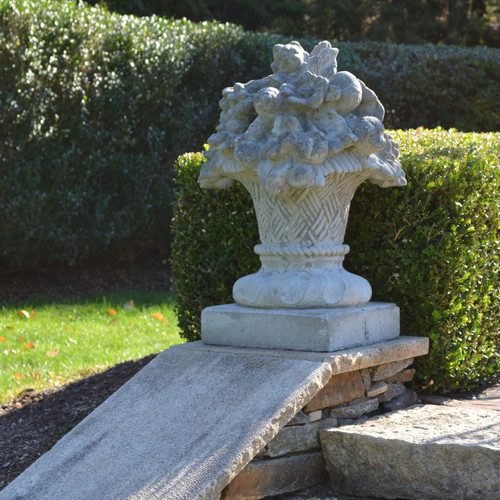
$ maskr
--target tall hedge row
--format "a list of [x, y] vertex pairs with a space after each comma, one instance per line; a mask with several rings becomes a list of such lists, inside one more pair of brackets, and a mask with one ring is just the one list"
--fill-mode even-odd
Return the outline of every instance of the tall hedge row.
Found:
[[500, 49], [472, 48], [428, 44], [424, 45], [400, 45], [377, 42], [361, 42], [354, 44], [340, 44], [339, 66], [353, 73], [368, 84], [375, 92], [386, 108], [385, 127], [406, 129], [419, 127], [434, 128], [438, 126], [445, 128], [454, 128], [461, 131], [500, 131]]
[[[453, 131], [417, 129], [397, 132], [395, 136], [400, 145], [402, 164], [408, 180], [407, 187], [383, 189], [365, 182], [354, 196], [345, 241], [351, 248], [344, 265], [347, 269], [368, 279], [373, 287], [373, 300], [395, 302], [400, 306], [402, 335], [429, 336], [431, 343], [430, 355], [418, 359], [417, 386], [437, 390], [468, 389], [496, 378], [500, 372], [500, 332], [498, 320], [500, 316], [500, 164], [500, 133], [468, 134]], [[177, 197], [173, 220], [173, 283], [178, 295], [179, 323], [184, 337], [192, 341], [200, 337], [200, 310], [210, 305], [234, 302], [230, 291], [236, 279], [259, 269], [259, 260], [251, 249], [258, 241], [257, 226], [250, 197], [242, 187], [229, 191], [201, 190], [197, 183], [199, 169], [205, 160], [201, 153], [189, 153], [177, 160]]]
[[[43, 0], [0, 0], [0, 265], [34, 265], [39, 261], [73, 263], [108, 252], [127, 258], [147, 249], [167, 249], [171, 201], [171, 166], [176, 156], [185, 151], [199, 149], [214, 129], [220, 112], [217, 105], [223, 87], [268, 74], [273, 44], [290, 40], [280, 37], [246, 32], [233, 25], [123, 16], [73, 1]], [[339, 67], [354, 72], [379, 94], [388, 111], [388, 125], [395, 127], [444, 125], [467, 130], [496, 130], [499, 126], [500, 97], [499, 92], [500, 59], [498, 49], [391, 45], [366, 42], [362, 43], [340, 43]], [[305, 47], [311, 49], [315, 41], [302, 40]]]
[[72, 263], [109, 253], [126, 258], [148, 249], [168, 250], [168, 237], [171, 214], [171, 183], [172, 163], [180, 152], [200, 146], [215, 126], [215, 110], [222, 86], [229, 84], [235, 72], [252, 69], [234, 48], [246, 35], [237, 26], [125, 16], [109, 13], [106, 9], [52, 0], [0, 0], [0, 265], [35, 266], [39, 261]]

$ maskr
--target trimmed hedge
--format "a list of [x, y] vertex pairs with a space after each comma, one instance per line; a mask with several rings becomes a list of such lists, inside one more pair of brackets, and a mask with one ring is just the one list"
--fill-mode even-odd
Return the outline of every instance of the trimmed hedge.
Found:
[[401, 45], [376, 42], [361, 42], [356, 44], [340, 43], [339, 68], [352, 72], [373, 90], [386, 108], [385, 126], [389, 128], [415, 128], [422, 126], [429, 128], [442, 127], [447, 129], [452, 128], [462, 131], [500, 131], [500, 49], [479, 47], [473, 48], [427, 44], [423, 45]]
[[256, 271], [259, 267], [259, 258], [253, 251], [253, 247], [259, 242], [254, 207], [248, 193], [238, 182], [233, 190], [202, 190], [199, 186], [197, 180], [201, 166], [206, 160], [202, 153], [187, 153], [178, 158], [175, 167], [177, 172], [176, 181], [174, 212], [172, 220], [172, 232], [173, 236], [171, 260], [172, 266], [172, 283], [178, 297], [177, 308], [179, 326], [183, 337], [191, 341], [200, 339], [200, 320], [201, 310], [207, 306], [235, 302], [232, 298], [232, 287], [237, 278]]
[[233, 48], [246, 34], [237, 26], [124, 16], [73, 2], [9, 0], [0, 1], [0, 265], [30, 266], [50, 262], [75, 263], [106, 253], [127, 259], [147, 250], [168, 251], [168, 238], [171, 215], [171, 189], [172, 163], [180, 152], [200, 146], [215, 126], [215, 111], [221, 90], [244, 65], [244, 74], [251, 72], [252, 64], [245, 64]]
[[[352, 248], [344, 267], [370, 280], [374, 291], [372, 300], [395, 302], [401, 307], [401, 329], [403, 335], [428, 336], [431, 341], [430, 355], [417, 359], [418, 368], [416, 384], [421, 388], [430, 385], [429, 390], [469, 389], [495, 379], [499, 375], [500, 261], [500, 205], [498, 195], [500, 191], [500, 134], [466, 134], [453, 131], [416, 129], [394, 133], [402, 152], [401, 160], [408, 179], [408, 187], [384, 189], [365, 182], [354, 196], [345, 242]], [[257, 226], [250, 197], [242, 187], [229, 191], [200, 190], [197, 181], [199, 170], [205, 159], [199, 152], [180, 156], [177, 162], [177, 198], [174, 209], [172, 258], [174, 287], [177, 291], [179, 322], [184, 338], [195, 341], [200, 335], [200, 312], [206, 306], [232, 302], [231, 289], [236, 279], [259, 268], [259, 261], [251, 249], [258, 241]]]
[[466, 3], [450, 3], [446, 0], [414, 0], [410, 2], [374, 0], [368, 2], [364, 0], [329, 0], [325, 1], [297, 0], [290, 2], [279, 2], [272, 0], [193, 0], [178, 3], [174, 0], [85, 0], [89, 4], [105, 3], [110, 9], [124, 14], [147, 15], [155, 14], [178, 18], [184, 17], [196, 21], [217, 19], [242, 25], [246, 30], [271, 32], [292, 35], [307, 33], [311, 36], [330, 39], [334, 36], [343, 41], [378, 40], [399, 43], [421, 44], [429, 42], [474, 46], [483, 45], [500, 47], [500, 32], [498, 24], [498, 6], [496, 0], [476, 0]]
[[[126, 258], [148, 250], [167, 251], [171, 211], [171, 164], [180, 152], [199, 149], [214, 130], [220, 112], [217, 105], [223, 87], [269, 74], [273, 44], [288, 42], [289, 38], [246, 32], [234, 25], [124, 16], [71, 1], [43, 0], [0, 0], [0, 237], [0, 265], [33, 266], [40, 261], [69, 263], [80, 262], [105, 253]], [[500, 62], [499, 49], [395, 45], [367, 42], [340, 44], [339, 68], [353, 72], [375, 90], [388, 110], [386, 123], [393, 127], [444, 125], [467, 130], [495, 130], [500, 127]], [[305, 48], [311, 50], [316, 40], [301, 40]]]

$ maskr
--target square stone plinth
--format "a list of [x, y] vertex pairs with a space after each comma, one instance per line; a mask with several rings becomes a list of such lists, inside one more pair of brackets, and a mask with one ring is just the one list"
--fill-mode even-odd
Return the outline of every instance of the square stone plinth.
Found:
[[245, 307], [235, 304], [224, 305], [209, 307], [203, 310], [201, 320], [202, 340], [208, 344], [312, 351], [329, 352], [396, 339], [400, 334], [399, 321], [399, 309], [395, 304], [370, 302], [362, 306], [308, 309], [266, 309]]

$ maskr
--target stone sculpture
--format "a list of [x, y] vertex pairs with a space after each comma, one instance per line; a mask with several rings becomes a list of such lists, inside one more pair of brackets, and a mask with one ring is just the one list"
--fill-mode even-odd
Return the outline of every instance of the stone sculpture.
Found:
[[341, 265], [349, 247], [343, 243], [350, 202], [358, 186], [367, 179], [383, 187], [405, 185], [406, 181], [398, 159], [398, 146], [383, 128], [384, 109], [374, 93], [361, 81], [347, 71], [337, 72], [337, 50], [324, 40], [309, 55], [298, 42], [274, 46], [273, 75], [225, 89], [220, 104], [222, 111], [217, 132], [208, 139], [210, 149], [205, 153], [208, 160], [201, 170], [199, 181], [203, 188], [228, 188], [237, 180], [250, 192], [255, 206], [261, 243], [254, 248], [262, 263], [262, 268], [256, 273], [239, 279], [234, 285], [233, 296], [239, 305], [262, 308], [316, 308], [363, 305], [371, 299], [371, 287], [365, 279], [345, 271]]

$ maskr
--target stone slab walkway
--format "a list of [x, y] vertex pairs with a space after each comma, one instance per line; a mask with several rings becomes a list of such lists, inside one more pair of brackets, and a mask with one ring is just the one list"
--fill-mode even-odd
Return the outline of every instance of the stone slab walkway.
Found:
[[431, 405], [416, 405], [406, 409], [375, 417], [359, 424], [327, 429], [320, 432], [323, 451], [331, 478], [333, 489], [342, 494], [361, 495], [371, 495], [383, 498], [405, 498], [417, 500], [424, 498], [430, 500], [457, 499], [500, 498], [500, 416], [498, 412], [475, 408], [462, 408]]
[[216, 499], [224, 487], [328, 381], [332, 371], [329, 362], [280, 358], [255, 354], [200, 352], [183, 349], [171, 349], [163, 352], [62, 439], [48, 452], [0, 492], [0, 500], [87, 500], [93, 498], [101, 500], [124, 498], [131, 500], [168, 498], [174, 500]]
[[472, 408], [486, 409], [500, 411], [500, 381], [499, 383], [493, 384], [486, 388], [478, 389], [468, 393], [461, 393], [449, 394], [445, 396], [430, 394], [419, 394], [419, 398], [421, 402], [428, 404], [449, 406], [453, 407]]

